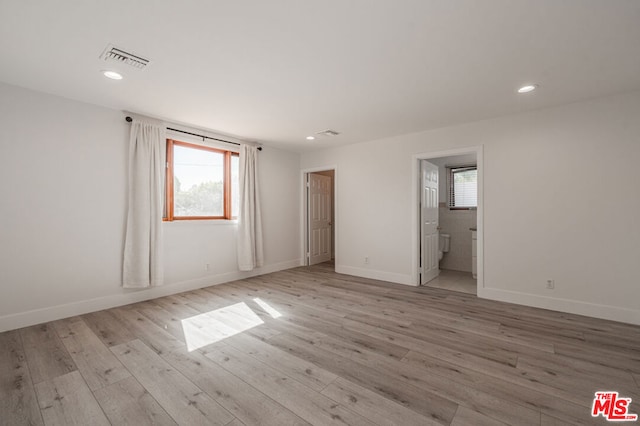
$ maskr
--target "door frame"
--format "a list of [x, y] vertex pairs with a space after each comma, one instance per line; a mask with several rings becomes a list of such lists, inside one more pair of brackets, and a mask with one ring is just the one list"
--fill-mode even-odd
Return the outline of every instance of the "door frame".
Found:
[[473, 146], [448, 150], [426, 152], [412, 155], [412, 195], [411, 199], [412, 221], [412, 283], [416, 286], [420, 286], [419, 262], [420, 260], [420, 198], [421, 193], [420, 188], [421, 184], [420, 175], [420, 161], [457, 155], [470, 154], [476, 154], [478, 179], [477, 234], [477, 294], [479, 295], [484, 286], [484, 195], [483, 186], [484, 176], [483, 145]]
[[300, 226], [301, 244], [301, 256], [300, 266], [308, 266], [309, 262], [307, 255], [309, 248], [309, 240], [308, 207], [307, 198], [308, 194], [307, 179], [308, 175], [312, 173], [332, 170], [334, 171], [333, 184], [333, 200], [332, 198], [334, 212], [333, 231], [334, 257], [337, 265], [338, 261], [338, 252], [339, 250], [337, 242], [338, 230], [338, 208], [337, 195], [338, 187], [337, 183], [338, 177], [338, 169], [337, 165], [330, 165], [330, 166], [307, 168], [301, 170], [301, 194], [300, 198], [301, 202], [301, 222]]

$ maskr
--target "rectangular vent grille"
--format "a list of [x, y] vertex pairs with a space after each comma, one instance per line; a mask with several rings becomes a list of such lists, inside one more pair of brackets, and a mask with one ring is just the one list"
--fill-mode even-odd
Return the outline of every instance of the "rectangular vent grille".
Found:
[[144, 69], [150, 62], [149, 60], [109, 45], [102, 54], [100, 58], [106, 61], [113, 61], [131, 66], [138, 69]]
[[319, 132], [316, 134], [323, 136], [327, 136], [331, 137], [339, 135], [340, 133], [334, 130], [329, 129], [321, 132]]

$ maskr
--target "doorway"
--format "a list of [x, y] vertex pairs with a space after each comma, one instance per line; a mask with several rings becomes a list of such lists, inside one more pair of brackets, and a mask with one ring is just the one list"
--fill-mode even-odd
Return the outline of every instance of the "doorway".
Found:
[[336, 167], [327, 167], [305, 170], [303, 172], [303, 216], [304, 220], [303, 231], [303, 264], [309, 266], [321, 264], [335, 270], [334, 266], [336, 250], [336, 204], [335, 200], [336, 176]]
[[[413, 156], [413, 180], [414, 184], [413, 211], [413, 285], [423, 285], [467, 293], [479, 294], [484, 287], [483, 266], [483, 193], [482, 189], [483, 169], [482, 146], [419, 154]], [[434, 209], [433, 193], [439, 194]], [[472, 186], [465, 179], [474, 181]]]

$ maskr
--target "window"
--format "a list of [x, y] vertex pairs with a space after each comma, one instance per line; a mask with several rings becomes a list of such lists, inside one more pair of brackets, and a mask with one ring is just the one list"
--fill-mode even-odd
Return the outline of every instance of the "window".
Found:
[[232, 219], [237, 217], [238, 207], [239, 170], [239, 158], [237, 153], [168, 139], [167, 144], [166, 203], [165, 221], [179, 220], [208, 219]]
[[448, 167], [449, 198], [448, 203], [450, 209], [467, 209], [477, 207], [477, 166], [464, 166]]

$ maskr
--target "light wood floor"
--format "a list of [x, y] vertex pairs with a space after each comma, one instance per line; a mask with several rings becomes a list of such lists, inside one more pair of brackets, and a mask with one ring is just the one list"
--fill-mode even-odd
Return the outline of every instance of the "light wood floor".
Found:
[[633, 400], [630, 411], [640, 413], [640, 327], [478, 299], [474, 296], [437, 289], [408, 287], [335, 274], [328, 266], [294, 269], [0, 334], [0, 424], [5, 425], [198, 424], [243, 425], [337, 424], [424, 425], [524, 425], [607, 424], [602, 418], [592, 419], [590, 410], [595, 390], [614, 390]]

